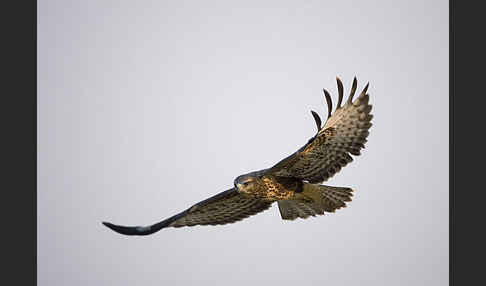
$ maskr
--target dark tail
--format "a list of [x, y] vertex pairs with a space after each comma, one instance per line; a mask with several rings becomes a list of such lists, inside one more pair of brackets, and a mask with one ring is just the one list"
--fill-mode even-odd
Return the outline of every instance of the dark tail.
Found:
[[140, 236], [149, 235], [154, 233], [164, 228], [169, 227], [171, 223], [183, 216], [185, 214], [184, 212], [152, 225], [148, 226], [125, 226], [117, 225], [107, 222], [102, 222], [102, 224], [114, 231], [121, 234], [126, 235], [135, 235]]

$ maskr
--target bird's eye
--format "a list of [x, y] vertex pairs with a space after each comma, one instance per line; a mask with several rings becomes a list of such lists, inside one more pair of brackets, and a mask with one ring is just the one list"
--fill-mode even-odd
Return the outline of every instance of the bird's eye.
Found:
[[243, 184], [246, 188], [247, 185], [248, 187], [249, 181], [245, 181], [247, 182], [243, 182]]

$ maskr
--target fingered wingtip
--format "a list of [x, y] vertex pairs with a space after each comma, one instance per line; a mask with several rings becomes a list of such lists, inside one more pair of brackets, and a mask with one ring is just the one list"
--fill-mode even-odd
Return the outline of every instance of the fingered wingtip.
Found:
[[328, 108], [328, 118], [331, 117], [332, 109], [332, 100], [329, 93], [326, 89], [323, 89], [323, 90], [327, 104]]
[[311, 113], [314, 118], [316, 125], [318, 133], [321, 129], [321, 126], [322, 122], [319, 115], [315, 112], [316, 111], [311, 110]]
[[357, 87], [357, 80], [356, 75], [353, 80], [352, 87], [352, 91], [351, 91], [353, 94], [353, 89], [355, 91]]
[[338, 78], [340, 77], [336, 77], [337, 84], [338, 88], [338, 102], [336, 108], [337, 109], [339, 109], [341, 106], [342, 101], [343, 97], [343, 86], [342, 81]]
[[369, 82], [368, 82], [361, 93], [361, 94], [365, 95], [363, 94], [366, 94], [367, 91], [369, 86]]
[[348, 103], [352, 103], [352, 100], [356, 91], [357, 87], [357, 82], [356, 75], [353, 80], [352, 86], [349, 97], [347, 101]]

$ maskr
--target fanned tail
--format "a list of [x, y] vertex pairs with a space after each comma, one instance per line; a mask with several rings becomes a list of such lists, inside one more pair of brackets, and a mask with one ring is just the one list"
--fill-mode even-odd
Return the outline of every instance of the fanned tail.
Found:
[[352, 201], [351, 200], [353, 190], [351, 188], [320, 185], [305, 183], [302, 193], [298, 194], [296, 198], [292, 200], [287, 200], [277, 201], [282, 219], [287, 220], [293, 220], [299, 217], [304, 219], [310, 216], [322, 215], [326, 212], [335, 212], [335, 210], [346, 207], [346, 202]]

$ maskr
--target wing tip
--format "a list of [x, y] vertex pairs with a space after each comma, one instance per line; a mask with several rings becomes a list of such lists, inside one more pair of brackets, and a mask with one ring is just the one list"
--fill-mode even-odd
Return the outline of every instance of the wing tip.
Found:
[[115, 224], [103, 221], [102, 224], [112, 230], [120, 234], [127, 235], [146, 235], [151, 234], [154, 232], [150, 226], [144, 226], [146, 227], [140, 226], [133, 227], [127, 226], [115, 225]]
[[332, 114], [332, 100], [329, 92], [324, 88], [323, 89], [323, 90], [325, 97], [328, 108], [328, 118], [330, 118]]
[[319, 116], [316, 111], [311, 110], [311, 113], [314, 118], [316, 124], [317, 130], [318, 131], [320, 131], [321, 130], [321, 126], [322, 122]]
[[348, 104], [351, 104], [357, 88], [357, 80], [356, 75], [353, 80], [351, 89], [350, 94], [347, 101]]
[[336, 78], [338, 89], [338, 102], [336, 108], [337, 109], [339, 109], [341, 106], [342, 101], [343, 97], [343, 84], [340, 78], [336, 76]]
[[103, 221], [102, 224], [103, 225], [113, 230], [116, 228], [116, 225], [113, 224], [108, 222]]
[[123, 227], [109, 222], [103, 221], [102, 224], [103, 225], [108, 228], [118, 233], [122, 234], [126, 234], [126, 230], [124, 230], [128, 227]]
[[363, 89], [360, 95], [361, 98], [366, 96], [370, 96], [367, 94], [367, 91], [369, 87], [369, 82], [367, 82], [367, 83]]

